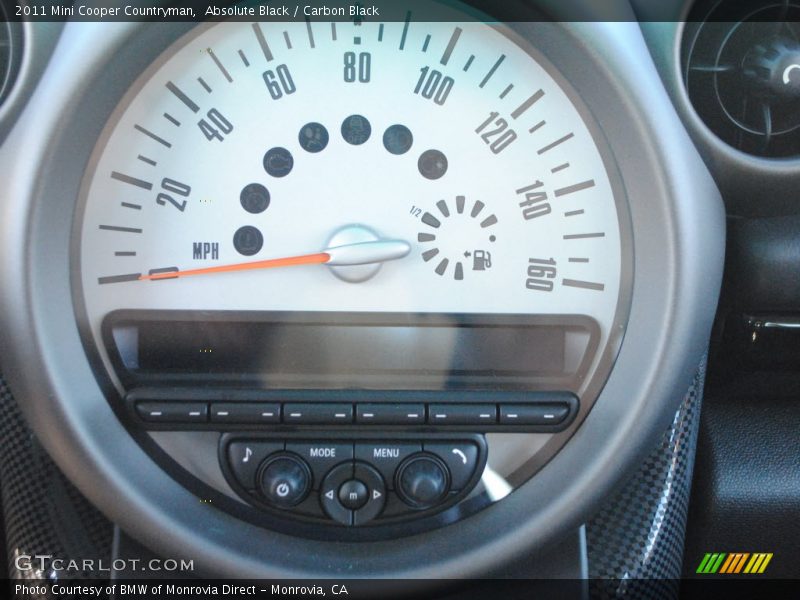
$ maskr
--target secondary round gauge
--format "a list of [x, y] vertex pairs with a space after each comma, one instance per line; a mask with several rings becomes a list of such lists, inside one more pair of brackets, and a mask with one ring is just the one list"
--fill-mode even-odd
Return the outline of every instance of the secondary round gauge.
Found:
[[475, 22], [408, 23], [226, 23], [195, 30], [179, 41], [137, 81], [112, 118], [97, 147], [87, 180], [80, 236], [80, 284], [91, 331], [99, 345], [103, 319], [116, 310], [324, 312], [416, 314], [579, 315], [597, 323], [597, 348], [604, 349], [617, 314], [622, 280], [623, 249], [617, 200], [594, 136], [562, 84], [510, 30]]

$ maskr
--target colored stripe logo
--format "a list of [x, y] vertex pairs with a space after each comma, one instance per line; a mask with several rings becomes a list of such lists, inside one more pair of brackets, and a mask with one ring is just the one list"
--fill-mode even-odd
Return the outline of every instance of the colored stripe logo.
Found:
[[773, 553], [706, 553], [696, 571], [699, 574], [762, 574], [773, 557]]

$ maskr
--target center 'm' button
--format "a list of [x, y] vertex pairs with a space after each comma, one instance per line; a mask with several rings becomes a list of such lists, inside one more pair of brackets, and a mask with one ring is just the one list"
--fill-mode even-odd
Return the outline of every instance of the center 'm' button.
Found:
[[364, 461], [377, 469], [389, 486], [393, 487], [395, 470], [406, 457], [421, 451], [421, 444], [409, 443], [377, 442], [372, 443], [356, 443], [355, 448], [355, 456], [356, 460]]
[[341, 504], [347, 508], [353, 510], [360, 508], [367, 502], [369, 492], [365, 484], [358, 480], [353, 479], [343, 483], [340, 488], [338, 494]]

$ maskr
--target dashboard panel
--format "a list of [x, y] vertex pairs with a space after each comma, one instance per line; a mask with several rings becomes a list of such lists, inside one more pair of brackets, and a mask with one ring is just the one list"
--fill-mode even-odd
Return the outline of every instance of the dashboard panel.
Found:
[[[488, 573], [526, 548], [542, 548], [584, 521], [671, 419], [705, 352], [721, 274], [724, 221], [717, 191], [663, 88], [637, 22], [601, 22], [546, 21], [521, 2], [514, 18], [499, 23], [487, 6], [448, 5], [429, 20], [411, 17], [390, 21], [167, 23], [68, 23], [34, 96], [4, 148], [9, 201], [3, 207], [4, 278], [21, 284], [3, 287], [4, 345], [26, 338], [34, 352], [11, 351], [3, 367], [29, 402], [22, 407], [71, 479], [115, 520], [164, 553], [191, 551], [207, 572], [238, 576], [320, 576], [348, 567], [361, 576], [441, 577]], [[461, 540], [451, 556], [436, 555], [436, 546]], [[43, 109], [55, 96], [64, 106], [58, 114]]]

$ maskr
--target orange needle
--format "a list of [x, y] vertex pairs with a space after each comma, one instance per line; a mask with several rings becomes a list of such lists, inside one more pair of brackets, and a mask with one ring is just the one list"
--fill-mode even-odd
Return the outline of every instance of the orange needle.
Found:
[[185, 270], [163, 272], [140, 276], [139, 280], [155, 280], [225, 272], [253, 270], [326, 263], [330, 260], [330, 255], [326, 252], [279, 258], [211, 267]]

